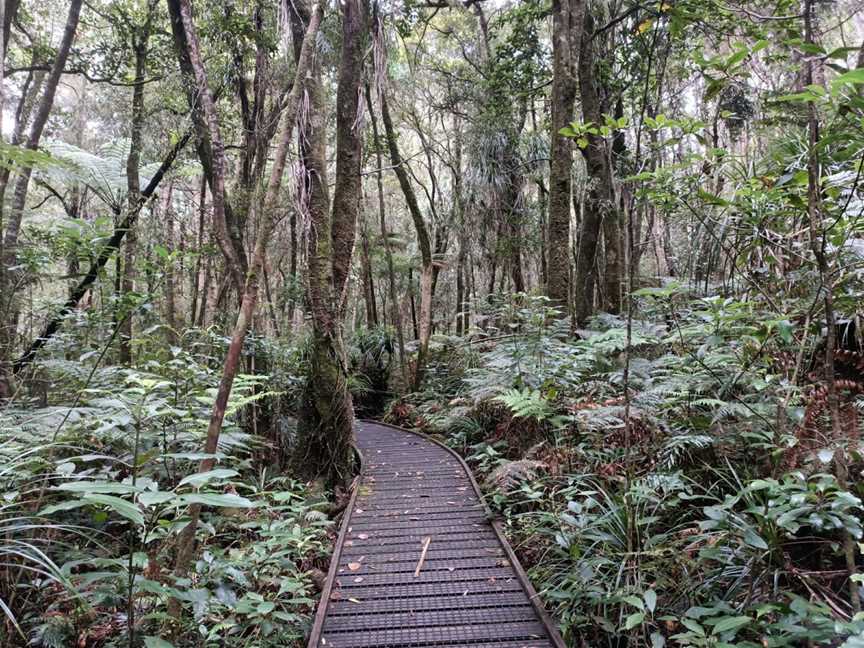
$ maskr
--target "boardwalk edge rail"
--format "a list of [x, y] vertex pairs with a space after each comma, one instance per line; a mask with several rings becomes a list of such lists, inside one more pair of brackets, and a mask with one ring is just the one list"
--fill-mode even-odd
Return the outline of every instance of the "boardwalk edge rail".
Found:
[[340, 561], [345, 538], [347, 534], [363, 475], [364, 461], [362, 453], [356, 443], [352, 445], [358, 460], [358, 472], [352, 482], [351, 493], [343, 515], [324, 585], [321, 592], [321, 597], [314, 620], [308, 643], [309, 648], [317, 648], [320, 641], [328, 606]]
[[[503, 550], [541, 623], [547, 631], [550, 642], [557, 648], [567, 648], [558, 628], [547, 611], [504, 534], [500, 519], [495, 518], [485, 499], [472, 471], [461, 455], [441, 441], [423, 433], [375, 420], [361, 419], [356, 422], [380, 426], [417, 436], [442, 448], [455, 458], [465, 472], [478, 499]], [[309, 648], [318, 648], [328, 607], [340, 560], [345, 538], [351, 523], [355, 502], [363, 476], [364, 463], [362, 453], [355, 445], [355, 451], [359, 459], [359, 471], [353, 482], [351, 495], [342, 520], [325, 582], [307, 646]]]

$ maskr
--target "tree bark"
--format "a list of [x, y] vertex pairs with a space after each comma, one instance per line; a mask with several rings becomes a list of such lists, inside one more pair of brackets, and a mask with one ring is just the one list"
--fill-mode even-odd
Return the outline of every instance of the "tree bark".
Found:
[[[133, 90], [130, 147], [126, 162], [127, 190], [127, 212], [136, 210], [141, 198], [140, 175], [140, 157], [145, 116], [144, 93], [147, 61], [152, 15], [155, 10], [155, 3], [151, 1], [148, 7], [148, 14], [143, 24], [133, 37], [133, 47], [135, 54], [135, 84]], [[129, 308], [128, 297], [135, 290], [135, 253], [137, 242], [136, 230], [134, 226], [129, 229], [126, 238], [126, 246], [121, 289], [121, 301], [121, 309]], [[133, 332], [133, 314], [129, 311], [121, 320], [119, 335], [119, 360], [121, 364], [130, 365], [132, 361], [131, 345]]]
[[396, 332], [399, 354], [401, 372], [404, 385], [408, 386], [408, 375], [407, 371], [402, 313], [397, 295], [392, 246], [386, 222], [386, 212], [384, 199], [383, 176], [383, 156], [381, 151], [382, 145], [380, 138], [377, 119], [372, 102], [369, 84], [365, 85], [365, 93], [367, 109], [370, 118], [375, 148], [375, 156], [377, 168], [375, 173], [377, 194], [379, 222], [388, 270], [388, 289], [391, 313], [391, 319]]
[[[826, 253], [828, 232], [823, 227], [821, 169], [819, 154], [820, 137], [819, 120], [816, 104], [812, 100], [807, 102], [808, 112], [808, 193], [807, 210], [811, 249], [816, 260], [820, 280], [819, 287], [822, 293], [827, 329], [824, 362], [824, 378], [827, 389], [827, 401], [833, 437], [835, 470], [839, 487], [845, 490], [849, 488], [847, 458], [848, 442], [845, 438], [841, 420], [835, 368], [836, 321], [833, 300], [833, 277]], [[850, 601], [853, 612], [861, 612], [861, 602], [858, 583], [852, 579], [858, 574], [856, 559], [856, 541], [849, 532], [843, 532], [843, 551], [849, 577], [848, 586]], [[805, 43], [814, 45], [813, 23], [814, 0], [804, 0], [804, 21]], [[803, 72], [806, 87], [814, 84], [814, 62], [812, 56], [806, 56]]]
[[566, 310], [569, 306], [570, 284], [570, 268], [571, 172], [572, 160], [570, 139], [560, 134], [560, 130], [569, 125], [573, 117], [573, 107], [576, 95], [576, 79], [575, 66], [579, 56], [582, 31], [583, 15], [585, 11], [583, 0], [553, 0], [553, 75], [551, 109], [551, 128], [550, 173], [548, 203], [548, 251], [546, 292], [555, 305]]
[[[203, 453], [211, 455], [217, 451], [221, 430], [234, 380], [238, 371], [245, 337], [252, 322], [257, 301], [261, 274], [270, 237], [278, 221], [278, 199], [289, 147], [300, 103], [301, 89], [306, 78], [323, 12], [323, 6], [319, 4], [309, 21], [298, 52], [295, 76], [283, 116], [273, 163], [259, 215], [262, 221], [243, 291], [241, 304], [230, 342], [206, 435]], [[179, 576], [185, 574], [194, 553], [194, 542], [201, 510], [201, 505], [191, 505], [189, 511], [190, 520], [179, 538], [174, 573]], [[197, 43], [188, 0], [178, 0], [183, 29], [190, 43]], [[208, 458], [201, 461], [198, 472], [208, 472], [215, 464], [214, 459]], [[200, 87], [206, 88], [207, 84], [205, 70], [201, 66], [198, 70]], [[172, 600], [170, 612], [176, 617], [180, 611], [179, 601]], [[210, 111], [208, 121], [210, 128], [217, 128], [214, 115]], [[218, 133], [210, 132], [211, 141], [217, 149]], [[214, 180], [219, 176], [214, 167]]]
[[244, 277], [248, 264], [244, 249], [240, 228], [227, 201], [225, 179], [227, 164], [214, 98], [208, 86], [197, 35], [192, 24], [192, 10], [188, 0], [167, 0], [168, 7], [180, 70], [186, 80], [187, 91], [198, 147], [199, 158], [210, 185], [215, 238], [226, 260], [227, 269], [238, 295], [242, 295], [244, 288]]
[[[165, 270], [165, 317], [167, 328], [166, 337], [169, 344], [176, 347], [180, 341], [180, 327], [178, 323], [176, 298], [177, 286], [177, 275], [175, 271], [173, 261], [169, 261]], [[173, 182], [169, 182], [164, 193], [160, 213], [166, 227], [165, 232], [165, 238], [166, 248], [170, 250], [175, 249], [175, 215], [172, 208], [173, 196]]]
[[[348, 371], [343, 339], [343, 318], [347, 302], [348, 277], [356, 233], [356, 222], [360, 199], [361, 133], [359, 126], [363, 56], [368, 28], [367, 8], [364, 0], [347, 0], [342, 3], [342, 47], [336, 103], [336, 177], [332, 214], [329, 210], [326, 180], [326, 149], [325, 122], [320, 66], [307, 80], [309, 122], [301, 146], [302, 160], [306, 170], [306, 191], [310, 226], [307, 238], [308, 260], [308, 297], [311, 311], [312, 333], [308, 357], [308, 369], [298, 424], [298, 443], [294, 456], [294, 467], [298, 473], [310, 478], [322, 478], [329, 487], [344, 485], [350, 477], [352, 468], [353, 406], [347, 383]], [[296, 10], [303, 7], [297, 2], [292, 9], [292, 27], [296, 33], [301, 17]]]
[[[621, 241], [610, 161], [605, 139], [601, 135], [586, 133], [588, 144], [582, 151], [586, 164], [589, 180], [589, 187], [584, 205], [577, 256], [575, 317], [577, 324], [582, 325], [594, 311], [594, 296], [596, 279], [597, 253], [602, 226], [607, 243], [606, 275], [604, 289], [607, 304], [615, 313], [620, 307]], [[586, 12], [578, 67], [580, 94], [584, 123], [602, 124], [602, 109], [594, 72], [594, 57], [592, 51], [593, 19]]]
[[366, 325], [369, 329], [379, 326], [373, 274], [370, 253], [370, 249], [368, 236], [364, 218], [361, 234], [361, 260], [363, 279], [363, 286], [364, 300], [366, 312]]
[[[0, 364], [0, 400], [11, 395], [11, 375], [9, 362], [14, 351], [18, 322], [18, 307], [15, 294], [20, 283], [20, 273], [14, 270], [17, 262], [18, 243], [32, 169], [29, 165], [18, 170], [9, 217], [4, 229], [2, 220], [0, 223], [0, 298]], [[44, 91], [36, 111], [25, 148], [32, 151], [37, 150], [54, 102], [56, 91], [76, 34], [83, 0], [70, 0], [69, 9], [61, 42], [55, 59], [45, 83]]]
[[396, 135], [390, 113], [385, 89], [380, 89], [380, 96], [382, 116], [392, 164], [408, 207], [416, 233], [421, 256], [420, 293], [420, 311], [418, 321], [419, 348], [411, 387], [417, 391], [422, 384], [431, 333], [432, 312], [433, 255], [429, 234], [404, 162], [399, 151]]

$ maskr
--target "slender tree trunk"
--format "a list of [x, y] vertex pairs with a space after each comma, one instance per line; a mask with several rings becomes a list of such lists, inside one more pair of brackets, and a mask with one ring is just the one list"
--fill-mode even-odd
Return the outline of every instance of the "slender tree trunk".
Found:
[[366, 324], [367, 328], [373, 328], [379, 325], [375, 293], [374, 281], [371, 262], [368, 236], [364, 219], [361, 231], [361, 262], [363, 278], [363, 291], [366, 314]]
[[419, 339], [419, 331], [418, 327], [416, 303], [414, 285], [413, 268], [409, 268], [407, 280], [408, 280], [408, 295], [410, 311], [412, 323], [413, 336], [414, 340]]
[[[173, 346], [177, 346], [180, 341], [180, 327], [178, 323], [176, 298], [177, 286], [177, 280], [173, 262], [169, 262], [165, 270], [165, 316], [168, 329], [167, 336], [168, 343]], [[160, 213], [166, 225], [166, 247], [170, 250], [175, 249], [176, 224], [172, 204], [173, 182], [169, 182], [164, 193]]]
[[[842, 426], [835, 370], [836, 321], [833, 300], [833, 277], [826, 253], [828, 231], [823, 230], [821, 171], [819, 155], [820, 136], [819, 119], [815, 102], [808, 100], [808, 196], [807, 209], [811, 248], [817, 263], [825, 312], [827, 334], [825, 343], [824, 374], [827, 391], [827, 401], [833, 437], [835, 470], [839, 487], [845, 490], [849, 487], [847, 457], [848, 443]], [[844, 532], [843, 551], [849, 576], [848, 585], [851, 605], [854, 612], [861, 612], [861, 601], [859, 593], [859, 584], [853, 579], [858, 573], [856, 558], [856, 541], [849, 532]], [[814, 9], [813, 0], [804, 0], [804, 11], [805, 43], [814, 45], [812, 22]], [[807, 56], [804, 66], [805, 86], [814, 84], [814, 64], [812, 56]]]
[[[12, 371], [9, 363], [13, 355], [17, 333], [19, 309], [15, 295], [21, 284], [21, 273], [16, 271], [19, 236], [33, 167], [26, 166], [19, 169], [8, 217], [0, 220], [0, 379], [0, 400], [11, 396]], [[54, 97], [75, 37], [83, 0], [70, 0], [69, 9], [61, 42], [44, 87], [44, 91], [36, 111], [25, 148], [34, 152], [38, 147], [54, 103]]]
[[199, 196], [198, 213], [197, 247], [198, 253], [195, 263], [191, 284], [190, 326], [196, 326], [199, 296], [203, 304], [206, 301], [206, 292], [201, 288], [202, 276], [202, 256], [201, 251], [203, 250], [205, 237], [206, 202], [207, 188], [206, 178], [202, 174], [200, 192]]
[[547, 294], [558, 307], [568, 308], [570, 291], [570, 268], [571, 172], [572, 160], [570, 139], [560, 134], [560, 130], [569, 125], [573, 118], [573, 106], [576, 94], [576, 78], [575, 67], [579, 56], [582, 31], [583, 15], [585, 11], [583, 0], [553, 0], [553, 76], [551, 110], [551, 131], [550, 174], [548, 204], [549, 208], [548, 227]]
[[380, 94], [382, 117], [392, 164], [407, 204], [417, 236], [421, 257], [420, 294], [420, 310], [418, 322], [419, 334], [419, 346], [413, 379], [413, 389], [418, 390], [422, 384], [431, 333], [432, 320], [433, 255], [429, 234], [404, 162], [399, 151], [395, 131], [390, 114], [386, 93], [382, 88]]
[[[601, 226], [607, 239], [606, 260], [607, 272], [614, 272], [614, 276], [607, 276], [603, 286], [608, 306], [616, 310], [620, 308], [621, 240], [611, 172], [605, 139], [598, 134], [586, 134], [588, 146], [583, 150], [590, 182], [585, 201], [578, 248], [576, 274], [576, 296], [575, 317], [577, 324], [582, 325], [594, 311], [594, 295], [596, 280], [597, 257]], [[589, 14], [584, 15], [585, 30], [582, 36], [578, 70], [583, 118], [585, 122], [602, 123], [602, 109], [596, 85], [592, 47], [593, 22]]]
[[[217, 451], [222, 427], [234, 380], [238, 371], [245, 338], [252, 323], [259, 291], [260, 277], [264, 262], [268, 243], [279, 217], [278, 200], [289, 147], [300, 103], [301, 93], [311, 62], [314, 47], [323, 12], [323, 5], [318, 5], [310, 20], [298, 49], [295, 76], [286, 104], [270, 174], [260, 211], [256, 215], [261, 217], [260, 229], [244, 287], [241, 304], [230, 342], [206, 435], [203, 452], [211, 456]], [[175, 575], [184, 575], [194, 554], [195, 537], [201, 512], [201, 505], [192, 505], [189, 509], [190, 520], [179, 537], [175, 565]], [[193, 25], [189, 0], [179, 0], [178, 15], [190, 46], [197, 51], [197, 36]], [[215, 115], [207, 108], [209, 127], [217, 131], [209, 133], [215, 149], [219, 140]], [[208, 472], [215, 464], [214, 459], [209, 457], [200, 462], [199, 472]], [[201, 88], [207, 88], [206, 74], [202, 66], [197, 71]], [[179, 616], [180, 602], [172, 598], [170, 611], [174, 617]], [[219, 183], [214, 183], [214, 203], [217, 191], [221, 191]], [[214, 167], [214, 181], [220, 174]], [[192, 54], [192, 60], [200, 62], [200, 58]]]
[[[133, 93], [130, 147], [126, 162], [127, 190], [127, 209], [129, 213], [138, 208], [141, 198], [140, 175], [140, 159], [145, 115], [144, 94], [144, 85], [149, 47], [151, 16], [155, 8], [151, 0], [148, 14], [143, 25], [134, 36], [135, 70]], [[131, 227], [127, 233], [125, 255], [121, 285], [121, 311], [130, 308], [129, 297], [135, 290], [135, 254], [137, 243], [136, 227]], [[119, 333], [119, 360], [121, 364], [130, 365], [132, 361], [133, 312], [123, 313]]]
[[[238, 295], [242, 295], [244, 288], [244, 277], [248, 264], [244, 249], [240, 227], [233, 215], [227, 200], [225, 178], [227, 163], [214, 99], [207, 82], [198, 41], [192, 25], [192, 11], [188, 0], [167, 0], [168, 7], [180, 70], [186, 81], [188, 99], [195, 128], [200, 162], [210, 185], [215, 239], [225, 258], [228, 271]], [[189, 16], [183, 15], [184, 10]]]
[[365, 87], [365, 94], [367, 109], [370, 118], [375, 149], [375, 156], [377, 168], [375, 173], [380, 231], [384, 248], [388, 271], [388, 289], [391, 313], [391, 319], [396, 332], [399, 354], [400, 367], [402, 374], [403, 384], [407, 386], [408, 382], [402, 312], [397, 294], [392, 246], [387, 226], [383, 182], [383, 166], [382, 143], [380, 138], [377, 118], [371, 98], [371, 92], [368, 82]]
[[515, 126], [508, 134], [508, 143], [504, 152], [503, 165], [507, 179], [502, 195], [508, 228], [508, 246], [510, 266], [510, 274], [514, 292], [523, 293], [526, 289], [522, 265], [522, 245], [523, 232], [522, 221], [524, 216], [522, 207], [523, 171], [518, 154], [518, 146], [527, 114], [527, 105], [523, 100], [520, 104]]

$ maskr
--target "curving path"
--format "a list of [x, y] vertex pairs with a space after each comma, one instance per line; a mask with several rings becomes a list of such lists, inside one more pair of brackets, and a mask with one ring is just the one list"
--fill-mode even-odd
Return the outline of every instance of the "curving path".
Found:
[[564, 648], [564, 644], [507, 543], [492, 521], [469, 469], [455, 452], [421, 435], [379, 423], [360, 422], [356, 430], [357, 444], [364, 461], [359, 486], [354, 490], [341, 529], [309, 642], [309, 648], [435, 647], [440, 648]]

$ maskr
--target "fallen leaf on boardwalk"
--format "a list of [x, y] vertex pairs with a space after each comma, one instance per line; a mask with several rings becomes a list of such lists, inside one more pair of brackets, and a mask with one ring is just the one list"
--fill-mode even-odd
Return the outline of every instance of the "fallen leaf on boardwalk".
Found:
[[351, 562], [346, 566], [352, 571], [356, 571], [360, 569], [361, 567], [361, 563], [357, 562]]
[[508, 560], [501, 560], [496, 563], [497, 566], [504, 567], [510, 567], [510, 564]]
[[358, 534], [358, 538], [362, 540], [365, 540], [369, 538], [368, 534], [362, 533], [360, 534]]
[[362, 509], [356, 508], [355, 511], [357, 514], [361, 514], [365, 511]]
[[455, 567], [448, 567], [448, 571], [452, 572], [455, 571]]
[[361, 603], [361, 601], [359, 599], [355, 598], [349, 598], [347, 600], [353, 603]]
[[359, 583], [363, 581], [365, 579], [362, 577], [357, 577], [352, 581], [355, 583]]

